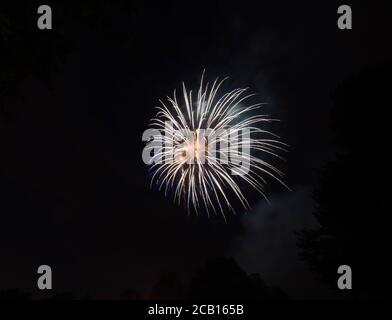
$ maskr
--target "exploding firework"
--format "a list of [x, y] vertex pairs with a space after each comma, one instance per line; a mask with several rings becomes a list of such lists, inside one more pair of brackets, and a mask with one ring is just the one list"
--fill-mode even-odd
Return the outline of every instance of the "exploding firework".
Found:
[[254, 94], [247, 94], [247, 89], [239, 88], [220, 95], [219, 90], [226, 79], [216, 79], [211, 86], [208, 82], [204, 85], [202, 76], [196, 99], [192, 95], [192, 91], [188, 91], [183, 83], [182, 88], [182, 102], [178, 102], [175, 90], [173, 97], [167, 97], [168, 103], [160, 102], [156, 116], [151, 121], [151, 128], [145, 132], [144, 140], [150, 140], [144, 150], [143, 157], [146, 163], [150, 165], [151, 186], [157, 186], [159, 190], [164, 189], [166, 195], [171, 195], [178, 204], [186, 207], [189, 213], [193, 210], [197, 213], [202, 207], [208, 212], [221, 212], [224, 216], [225, 208], [235, 212], [230, 200], [231, 197], [237, 198], [245, 209], [249, 210], [250, 206], [241, 189], [241, 184], [248, 184], [255, 189], [266, 199], [264, 188], [267, 176], [271, 177], [286, 186], [282, 180], [284, 174], [267, 160], [274, 157], [282, 159], [277, 153], [285, 150], [286, 145], [279, 141], [279, 137], [266, 129], [265, 124], [276, 120], [266, 115], [257, 114], [264, 103], [245, 105]]

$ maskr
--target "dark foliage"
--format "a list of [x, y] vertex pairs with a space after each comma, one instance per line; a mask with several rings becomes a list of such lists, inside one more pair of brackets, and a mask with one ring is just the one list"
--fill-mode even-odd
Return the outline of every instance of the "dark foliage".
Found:
[[189, 291], [189, 298], [194, 299], [231, 300], [245, 300], [268, 299], [287, 299], [286, 295], [279, 289], [268, 287], [258, 274], [249, 275], [238, 265], [234, 259], [218, 258], [208, 262], [199, 269], [191, 281]]
[[391, 251], [389, 201], [389, 171], [388, 132], [390, 124], [390, 95], [392, 70], [390, 65], [383, 65], [365, 70], [343, 82], [337, 89], [333, 98], [332, 127], [336, 134], [336, 140], [339, 150], [335, 160], [328, 163], [320, 174], [320, 182], [314, 196], [317, 206], [315, 216], [319, 224], [318, 229], [304, 230], [300, 233], [299, 245], [302, 249], [302, 256], [323, 281], [329, 284], [333, 289], [337, 289], [337, 267], [344, 264], [351, 266], [353, 274], [353, 287], [352, 294], [356, 297], [379, 297], [390, 296], [389, 291], [391, 263], [389, 257]]

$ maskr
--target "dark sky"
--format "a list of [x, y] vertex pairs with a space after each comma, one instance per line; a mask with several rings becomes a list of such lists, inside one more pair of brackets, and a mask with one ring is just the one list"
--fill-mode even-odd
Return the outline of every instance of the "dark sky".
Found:
[[[0, 290], [15, 287], [34, 291], [38, 265], [49, 264], [53, 269], [55, 286], [58, 290], [107, 297], [131, 287], [148, 289], [162, 270], [172, 270], [185, 278], [208, 259], [219, 256], [234, 256], [246, 272], [259, 272], [269, 285], [278, 285], [293, 298], [317, 298], [332, 297], [338, 294], [323, 287], [298, 257], [294, 231], [313, 224], [312, 214], [314, 205], [311, 195], [317, 182], [317, 172], [327, 160], [334, 157], [333, 133], [328, 126], [332, 94], [339, 83], [350, 75], [390, 57], [386, 10], [380, 7], [353, 3], [353, 30], [341, 31], [336, 27], [338, 4], [328, 1], [311, 5], [300, 1], [210, 2], [140, 3], [115, 3], [94, 2], [84, 5], [52, 5], [54, 31], [39, 31], [35, 24], [37, 16], [34, 5], [22, 10], [29, 18], [23, 24], [25, 29], [14, 27], [15, 37], [28, 40], [17, 32], [29, 31], [37, 43], [22, 43], [18, 56], [2, 56], [2, 64], [26, 65], [26, 72], [16, 73], [20, 80], [14, 94], [2, 104], [7, 116], [0, 122], [2, 131], [0, 168], [1, 180], [0, 225]], [[277, 164], [287, 175], [286, 181], [293, 192], [273, 183], [266, 189], [271, 205], [252, 194], [253, 210], [233, 216], [228, 215], [226, 223], [222, 217], [190, 216], [157, 191], [150, 190], [145, 166], [141, 158], [143, 146], [141, 139], [159, 99], [171, 94], [184, 81], [190, 86], [196, 86], [204, 68], [210, 81], [217, 76], [230, 76], [228, 87], [250, 87], [266, 105], [267, 112], [282, 120], [272, 128], [291, 146], [285, 162]], [[46, 69], [40, 74], [34, 60], [35, 55]], [[11, 19], [13, 10], [0, 12]]]

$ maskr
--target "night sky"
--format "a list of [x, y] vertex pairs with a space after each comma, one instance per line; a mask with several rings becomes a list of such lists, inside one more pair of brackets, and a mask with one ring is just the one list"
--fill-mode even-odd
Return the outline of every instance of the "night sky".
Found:
[[[390, 40], [387, 12], [385, 8], [352, 2], [353, 30], [337, 29], [337, 3], [329, 1], [311, 4], [298, 1], [259, 1], [249, 3], [244, 1], [190, 2], [110, 2], [98, 1], [67, 5], [48, 2], [53, 11], [53, 30], [38, 31], [36, 5], [1, 4], [0, 21], [10, 21], [9, 33], [3, 39], [1, 56], [2, 89], [0, 123], [1, 132], [0, 145], [0, 291], [14, 287], [38, 295], [36, 285], [38, 265], [47, 264], [53, 268], [53, 285], [57, 292], [71, 292], [77, 296], [114, 297], [130, 288], [135, 288], [146, 295], [162, 272], [172, 271], [185, 281], [205, 262], [216, 257], [234, 257], [240, 267], [249, 273], [259, 273], [268, 285], [280, 287], [290, 298], [339, 298], [341, 293], [322, 284], [298, 254], [296, 231], [315, 225], [313, 192], [319, 181], [318, 173], [325, 163], [335, 157], [336, 147], [330, 123], [333, 93], [342, 81], [366, 68], [391, 58]], [[209, 81], [221, 76], [230, 76], [225, 88], [249, 87], [265, 105], [265, 112], [281, 120], [271, 126], [290, 146], [284, 160], [275, 164], [285, 172], [290, 191], [270, 180], [266, 190], [270, 204], [254, 192], [247, 193], [252, 203], [251, 211], [227, 215], [227, 222], [220, 216], [190, 215], [157, 190], [150, 189], [146, 166], [141, 157], [144, 144], [141, 137], [160, 100], [170, 94], [184, 82], [190, 87], [196, 87], [204, 68]]]

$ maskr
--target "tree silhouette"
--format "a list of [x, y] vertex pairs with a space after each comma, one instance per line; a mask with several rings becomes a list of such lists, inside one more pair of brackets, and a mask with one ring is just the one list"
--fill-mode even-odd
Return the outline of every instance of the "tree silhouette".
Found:
[[218, 258], [209, 261], [197, 271], [190, 283], [188, 296], [192, 299], [236, 300], [271, 299], [287, 299], [287, 296], [280, 290], [276, 288], [271, 288], [267, 286], [258, 274], [249, 275], [242, 269], [239, 266], [233, 258]]
[[299, 245], [302, 251], [302, 255], [321, 280], [337, 290], [337, 269], [339, 265], [347, 264], [352, 268], [353, 278], [353, 290], [346, 293], [359, 298], [388, 296], [388, 286], [391, 282], [390, 270], [391, 264], [389, 257], [391, 251], [389, 217], [389, 196], [387, 170], [390, 164], [387, 154], [389, 121], [390, 91], [392, 70], [390, 63], [367, 69], [349, 78], [338, 87], [334, 95], [331, 126], [335, 133], [338, 150], [335, 160], [329, 162], [321, 172], [319, 185], [313, 194], [317, 205], [314, 215], [319, 224], [319, 228], [299, 232]]
[[123, 292], [120, 297], [121, 300], [142, 300], [142, 296], [139, 290], [135, 288], [130, 288]]
[[155, 300], [167, 300], [182, 299], [184, 296], [184, 289], [182, 284], [180, 280], [177, 275], [173, 272], [162, 272], [162, 273], [153, 287], [150, 295], [150, 299]]
[[[15, 110], [15, 101], [23, 100], [23, 86], [26, 80], [30, 78], [44, 82], [51, 90], [54, 84], [53, 80], [58, 70], [76, 48], [75, 37], [75, 31], [71, 25], [86, 26], [100, 37], [114, 39], [125, 46], [129, 46], [130, 38], [129, 31], [124, 33], [108, 28], [106, 21], [110, 11], [109, 7], [117, 5], [101, 1], [92, 1], [68, 3], [67, 5], [56, 4], [56, 15], [62, 19], [56, 19], [56, 26], [51, 30], [39, 30], [37, 26], [37, 9], [39, 5], [35, 1], [22, 4], [12, 1], [1, 1], [0, 7], [0, 124], [11, 122], [15, 116], [14, 114], [24, 110]], [[123, 0], [117, 4], [129, 17], [133, 19], [133, 10], [137, 3]]]
[[7, 289], [9, 290], [1, 291], [0, 294], [0, 300], [30, 300], [31, 298], [31, 294], [27, 292], [25, 292], [19, 289]]

